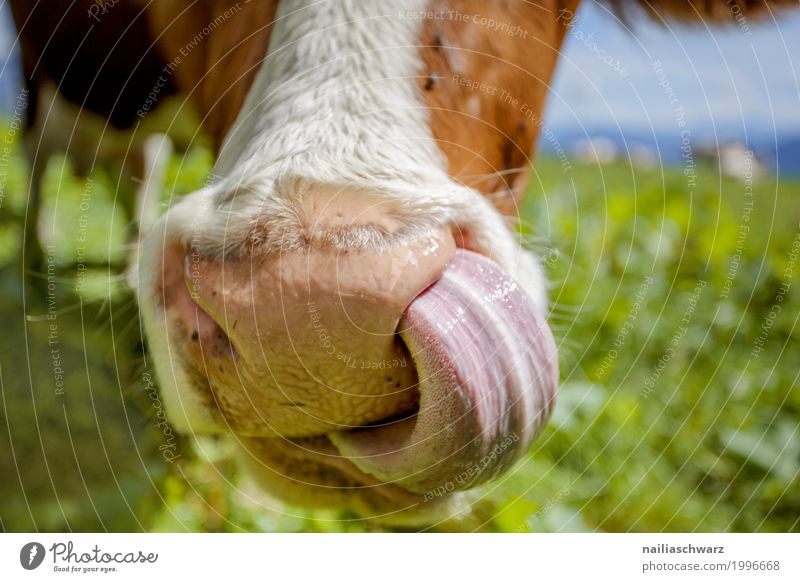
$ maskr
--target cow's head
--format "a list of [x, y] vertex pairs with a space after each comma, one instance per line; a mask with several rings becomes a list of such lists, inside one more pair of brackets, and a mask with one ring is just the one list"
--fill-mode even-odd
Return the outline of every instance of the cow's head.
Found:
[[[401, 6], [376, 0], [253, 3], [214, 14], [218, 35], [244, 26], [239, 43], [216, 55], [210, 52], [201, 92], [216, 78], [217, 99], [206, 106], [224, 140], [210, 185], [175, 204], [146, 238], [139, 284], [146, 329], [170, 419], [178, 430], [198, 434], [234, 434], [247, 464], [268, 489], [299, 504], [347, 505], [368, 516], [402, 510], [499, 475], [524, 453], [552, 411], [558, 376], [556, 346], [545, 321], [546, 285], [535, 256], [523, 250], [512, 224], [540, 124], [543, 102], [575, 1], [558, 0], [493, 2], [408, 0]], [[229, 54], [250, 55], [232, 77]]]

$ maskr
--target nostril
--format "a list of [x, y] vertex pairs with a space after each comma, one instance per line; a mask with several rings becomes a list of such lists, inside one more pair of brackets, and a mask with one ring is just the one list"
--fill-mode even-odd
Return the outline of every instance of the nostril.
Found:
[[181, 325], [181, 330], [189, 345], [197, 345], [205, 356], [219, 358], [237, 357], [237, 351], [222, 327], [201, 305], [201, 288], [199, 282], [201, 276], [200, 261], [197, 254], [182, 248], [173, 248], [165, 253], [164, 266], [164, 306], [168, 311], [176, 316]]
[[452, 225], [450, 232], [453, 238], [456, 248], [475, 252], [479, 252], [472, 232], [464, 228], [457, 225]]

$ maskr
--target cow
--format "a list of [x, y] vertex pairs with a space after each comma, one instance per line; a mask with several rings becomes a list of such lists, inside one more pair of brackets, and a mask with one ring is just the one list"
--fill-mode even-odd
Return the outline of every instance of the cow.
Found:
[[[104, 28], [104, 38], [126, 38], [112, 14], [126, 9], [147, 20], [147, 41], [123, 54], [122, 71], [143, 75], [145, 82], [108, 83], [123, 98], [104, 100], [82, 86], [65, 95], [125, 124], [159, 105], [158, 85], [179, 91], [192, 102], [217, 150], [216, 163], [208, 185], [176, 202], [148, 231], [135, 266], [135, 288], [164, 403], [175, 430], [190, 435], [226, 435], [235, 441], [243, 467], [266, 491], [298, 506], [346, 508], [365, 518], [450, 515], [466, 490], [506, 473], [528, 450], [552, 413], [558, 381], [558, 350], [547, 323], [546, 281], [536, 256], [523, 249], [513, 227], [530, 168], [547, 91], [578, 0], [406, 0], [182, 1], [97, 0], [72, 2], [63, 11], [83, 10], [89, 27]], [[723, 21], [755, 17], [785, 3], [753, 0], [650, 0], [641, 4], [652, 17]], [[22, 37], [32, 3], [12, 2]], [[56, 62], [49, 74], [74, 89], [72, 80]], [[98, 53], [119, 56], [110, 41], [93, 46]]]

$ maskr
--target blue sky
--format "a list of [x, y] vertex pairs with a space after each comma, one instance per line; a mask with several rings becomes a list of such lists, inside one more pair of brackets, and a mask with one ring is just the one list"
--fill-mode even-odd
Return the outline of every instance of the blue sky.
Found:
[[[744, 131], [785, 136], [800, 136], [800, 11], [756, 24], [749, 21], [749, 35], [736, 25], [714, 28], [673, 25], [662, 27], [645, 20], [636, 20], [629, 31], [602, 5], [586, 1], [579, 12], [567, 41], [549, 100], [546, 116], [549, 125], [557, 129], [571, 128], [620, 127], [627, 131], [649, 131], [651, 123], [656, 132], [673, 131], [676, 126], [672, 105], [651, 63], [661, 60], [663, 73], [674, 90], [674, 96], [686, 111], [686, 122], [695, 135], [708, 134], [725, 138], [743, 138]], [[600, 56], [619, 62], [606, 63]]]
[[[640, 19], [628, 30], [603, 6], [588, 0], [583, 3], [566, 42], [550, 95], [545, 117], [549, 128], [562, 132], [611, 129], [628, 136], [638, 132], [675, 133], [673, 106], [652, 65], [653, 61], [661, 61], [664, 75], [686, 113], [686, 122], [694, 137], [710, 139], [744, 139], [746, 135], [773, 136], [779, 139], [800, 138], [800, 13], [781, 15], [760, 24], [748, 23], [749, 35], [735, 25], [718, 28], [676, 26], [662, 27]], [[12, 68], [5, 67], [13, 35], [4, 5], [0, 25], [0, 103], [5, 112], [13, 102], [17, 78]]]
[[13, 106], [14, 100], [16, 96], [16, 86], [19, 81], [18, 76], [17, 65], [15, 61], [8, 62], [14, 41], [13, 30], [10, 21], [10, 16], [8, 7], [6, 2], [0, 0], [0, 43], [0, 113], [7, 113]]

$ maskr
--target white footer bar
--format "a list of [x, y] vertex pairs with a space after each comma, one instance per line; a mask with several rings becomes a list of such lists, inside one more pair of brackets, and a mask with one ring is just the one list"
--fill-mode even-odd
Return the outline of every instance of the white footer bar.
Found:
[[0, 536], [0, 580], [84, 579], [118, 581], [166, 580], [168, 576], [201, 576], [201, 581], [219, 577], [226, 582], [242, 579], [291, 580], [357, 581], [472, 580], [536, 580], [551, 576], [561, 580], [645, 580], [800, 581], [800, 534], [508, 534], [32, 534], [4, 534]]

